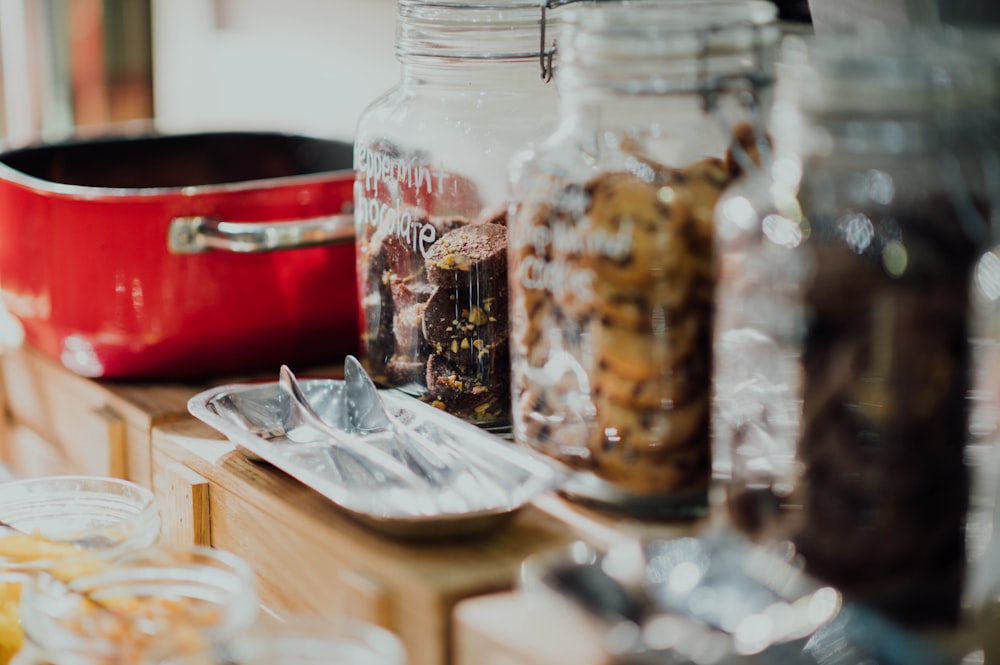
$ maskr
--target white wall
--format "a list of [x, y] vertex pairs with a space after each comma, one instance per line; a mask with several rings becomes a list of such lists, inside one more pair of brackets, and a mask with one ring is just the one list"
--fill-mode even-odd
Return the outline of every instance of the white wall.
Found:
[[196, 131], [210, 129], [275, 129], [350, 140], [364, 106], [397, 81], [399, 70], [394, 55], [396, 0], [153, 0], [154, 103], [158, 126], [167, 131]]

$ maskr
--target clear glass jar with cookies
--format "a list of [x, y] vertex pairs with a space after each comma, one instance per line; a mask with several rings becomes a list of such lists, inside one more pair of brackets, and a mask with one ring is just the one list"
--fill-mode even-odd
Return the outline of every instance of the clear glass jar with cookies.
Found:
[[888, 32], [883, 29], [784, 44], [771, 124], [775, 158], [771, 168], [731, 187], [716, 209], [722, 277], [718, 293], [718, 430], [737, 440], [732, 468], [752, 469], [758, 477], [731, 494], [738, 524], [758, 531], [756, 537], [791, 542], [808, 572], [909, 627], [954, 626], [961, 619], [967, 562], [977, 529], [967, 528], [972, 482], [978, 460], [994, 456], [1000, 428], [1000, 346], [1000, 254], [996, 214], [1000, 193], [1000, 137], [996, 134], [997, 80], [990, 61], [948, 32]]
[[714, 248], [713, 209], [725, 187], [755, 165], [766, 142], [757, 122], [765, 112], [774, 44], [779, 36], [772, 2], [681, 2], [574, 5], [563, 10], [556, 81], [560, 94], [560, 125], [552, 134], [521, 151], [509, 166], [511, 191], [509, 268], [511, 279], [513, 422], [515, 439], [561, 460], [578, 471], [562, 489], [569, 498], [642, 516], [688, 518], [705, 514], [712, 467], [710, 420], [714, 294], [718, 271]]
[[542, 78], [540, 63], [540, 20], [547, 15], [536, 0], [399, 0], [397, 54], [402, 69], [399, 83], [364, 111], [355, 136], [355, 197], [363, 356], [367, 369], [378, 383], [401, 388], [451, 413], [480, 425], [509, 426], [510, 392], [506, 207], [506, 166], [514, 150], [555, 122], [555, 89]]

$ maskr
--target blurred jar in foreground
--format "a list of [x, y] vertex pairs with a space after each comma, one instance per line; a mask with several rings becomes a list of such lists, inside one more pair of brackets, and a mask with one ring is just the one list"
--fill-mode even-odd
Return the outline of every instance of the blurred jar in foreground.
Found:
[[746, 170], [752, 170], [765, 142], [759, 121], [765, 111], [771, 79], [771, 47], [778, 39], [774, 5], [767, 2], [679, 2], [579, 5], [564, 10], [557, 81], [561, 98], [561, 123], [555, 132], [522, 151], [511, 163], [510, 250], [514, 432], [516, 441], [536, 448], [581, 471], [562, 488], [570, 498], [643, 516], [687, 518], [705, 514], [711, 473], [710, 400], [712, 387], [712, 338], [717, 263], [714, 250], [713, 209], [723, 190]]
[[[407, 659], [403, 644], [395, 634], [373, 624], [344, 617], [314, 617], [292, 616], [282, 625], [258, 626], [228, 643], [223, 654], [227, 660], [218, 665], [406, 665]], [[184, 665], [200, 665], [196, 661], [184, 661]], [[173, 665], [183, 665], [179, 662], [171, 661]]]
[[249, 627], [256, 619], [259, 602], [251, 569], [247, 563], [229, 552], [206, 547], [150, 549], [131, 555], [98, 572], [75, 578], [67, 584], [48, 577], [36, 577], [25, 585], [21, 612], [27, 644], [11, 661], [17, 665], [90, 663], [133, 665], [162, 662], [175, 658], [212, 654], [234, 636]]
[[149, 490], [127, 481], [111, 478], [63, 476], [23, 480], [0, 484], [0, 519], [14, 529], [0, 528], [0, 663], [6, 663], [21, 646], [23, 639], [19, 610], [22, 585], [34, 576], [54, 577], [59, 580], [67, 580], [102, 569], [123, 556], [152, 546], [159, 536], [160, 520], [154, 497]]
[[508, 311], [506, 200], [506, 166], [513, 150], [548, 128], [555, 119], [555, 90], [540, 77], [539, 55], [541, 7], [533, 0], [486, 0], [430, 2], [399, 0], [397, 56], [401, 63], [401, 82], [364, 110], [355, 136], [355, 200], [363, 349], [368, 372], [380, 383], [400, 387], [453, 414], [480, 425], [509, 425], [510, 381]]
[[750, 431], [746, 459], [762, 471], [758, 490], [772, 482], [795, 487], [776, 526], [790, 536], [810, 573], [910, 626], [957, 622], [966, 558], [964, 527], [970, 492], [967, 446], [981, 434], [974, 424], [989, 371], [978, 371], [995, 346], [1000, 258], [991, 218], [1000, 195], [1000, 181], [991, 170], [1000, 153], [987, 127], [988, 111], [997, 100], [992, 69], [976, 55], [930, 33], [867, 33], [786, 44], [772, 121], [777, 156], [770, 171], [735, 186], [719, 204], [717, 221], [721, 266], [716, 360], [720, 376], [736, 376], [744, 391], [716, 401], [716, 427], [728, 436]]

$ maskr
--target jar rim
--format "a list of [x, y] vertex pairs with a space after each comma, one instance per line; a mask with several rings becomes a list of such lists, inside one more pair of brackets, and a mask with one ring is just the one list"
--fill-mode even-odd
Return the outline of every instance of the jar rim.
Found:
[[541, 2], [529, 0], [510, 0], [506, 2], [499, 0], [486, 0], [482, 2], [471, 2], [467, 0], [457, 0], [453, 2], [448, 0], [399, 0], [400, 9], [406, 8], [411, 9], [423, 8], [434, 9], [471, 9], [501, 10], [508, 9], [531, 9], [537, 12], [541, 11]]
[[732, 27], [763, 25], [777, 22], [777, 7], [767, 0], [639, 0], [635, 2], [606, 5], [602, 3], [571, 6], [563, 10], [561, 21], [565, 26], [580, 30], [598, 31], [613, 36], [642, 34], [667, 36], [688, 33], [693, 29], [708, 28], [715, 30]]
[[304, 663], [329, 663], [333, 655], [343, 652], [352, 656], [357, 660], [371, 661], [386, 665], [403, 665], [406, 661], [406, 650], [401, 640], [396, 634], [381, 626], [348, 616], [338, 616], [334, 621], [316, 616], [293, 615], [279, 626], [262, 626], [251, 635], [242, 635], [227, 646], [227, 653], [235, 663], [242, 665], [272, 665], [289, 662]]
[[[135, 552], [103, 569], [73, 578], [67, 582], [45, 575], [32, 578], [24, 587], [21, 615], [26, 635], [43, 649], [66, 650], [81, 653], [116, 653], [115, 637], [80, 633], [76, 629], [81, 610], [80, 600], [85, 597], [99, 602], [121, 597], [156, 598], [159, 591], [172, 604], [182, 599], [207, 603], [223, 611], [217, 625], [204, 627], [205, 649], [210, 648], [248, 628], [256, 620], [258, 601], [254, 572], [247, 561], [231, 552], [206, 546], [195, 545], [187, 547], [162, 546]], [[171, 633], [160, 635], [154, 631], [147, 635], [154, 639], [164, 637], [164, 644], [173, 641]], [[117, 611], [97, 606], [92, 612]], [[120, 620], [128, 621], [125, 614]]]
[[596, 87], [630, 95], [711, 94], [723, 92], [757, 92], [773, 83], [771, 68], [774, 48], [781, 38], [775, 4], [765, 0], [678, 0], [658, 2], [640, 0], [633, 3], [606, 6], [601, 4], [570, 7], [560, 19], [562, 32], [559, 43], [568, 47], [562, 50], [560, 64], [566, 70], [557, 79], [562, 90]]
[[[129, 480], [110, 477], [78, 475], [59, 475], [16, 480], [0, 484], [0, 519], [28, 535], [36, 534], [53, 542], [80, 545], [79, 553], [64, 557], [21, 560], [0, 556], [0, 562], [7, 571], [13, 573], [41, 570], [70, 562], [113, 558], [136, 549], [142, 549], [153, 544], [159, 536], [160, 518], [156, 499], [151, 490]], [[57, 530], [38, 525], [38, 521], [61, 523]], [[95, 520], [92, 524], [81, 525], [74, 522], [74, 518]]]
[[782, 61], [785, 83], [780, 89], [799, 102], [804, 111], [813, 113], [864, 112], [871, 113], [920, 113], [977, 108], [1000, 99], [999, 65], [983, 57], [976, 43], [967, 43], [948, 30], [921, 29], [902, 31], [875, 26], [836, 35], [787, 40], [783, 49]]
[[478, 3], [468, 1], [452, 2], [445, 0], [398, 0], [396, 55], [401, 59], [420, 58], [440, 60], [527, 61], [540, 58], [543, 31], [553, 24], [552, 13], [547, 11], [543, 2], [531, 0], [488, 0]]

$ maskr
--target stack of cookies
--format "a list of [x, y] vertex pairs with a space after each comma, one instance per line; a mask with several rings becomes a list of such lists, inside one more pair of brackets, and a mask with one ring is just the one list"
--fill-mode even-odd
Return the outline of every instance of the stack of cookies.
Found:
[[[860, 253], [831, 231], [838, 219], [814, 214], [814, 275], [804, 296], [810, 315], [802, 359], [805, 376], [802, 431], [798, 454], [804, 468], [798, 494], [803, 516], [793, 536], [809, 572], [909, 625], [954, 624], [960, 616], [966, 554], [964, 523], [968, 508], [970, 480], [964, 452], [969, 428], [971, 373], [969, 284], [979, 253], [946, 197], [928, 197], [918, 210], [902, 207], [885, 216], [895, 234], [876, 235], [873, 243]], [[902, 237], [909, 259], [902, 274], [889, 274], [883, 263], [883, 242]]]
[[502, 218], [473, 224], [463, 217], [429, 217], [420, 209], [408, 210], [408, 222], [419, 228], [432, 227], [435, 240], [421, 250], [407, 244], [407, 239], [393, 227], [379, 228], [368, 241], [364, 261], [368, 288], [362, 299], [365, 326], [363, 337], [368, 369], [376, 380], [413, 391], [444, 410], [477, 423], [492, 423], [509, 417], [508, 293], [506, 260], [507, 238]]
[[448, 412], [470, 413], [476, 422], [494, 422], [508, 415], [509, 390], [507, 239], [507, 227], [493, 223], [480, 223], [464, 226], [446, 234], [433, 244], [425, 259], [426, 280], [433, 288], [424, 312], [422, 324], [423, 336], [431, 349], [426, 368], [426, 384], [429, 396]]
[[632, 225], [632, 248], [627, 257], [580, 256], [578, 262], [594, 271], [596, 287], [590, 329], [597, 372], [593, 392], [597, 416], [597, 439], [592, 448], [602, 476], [627, 489], [643, 493], [655, 493], [705, 489], [711, 472], [710, 420], [713, 322], [716, 269], [713, 242], [713, 208], [728, 180], [722, 162], [711, 161], [679, 171], [660, 171], [653, 183], [631, 174], [607, 174], [592, 181], [586, 187], [590, 200], [588, 216], [593, 229], [616, 235], [624, 224]]
[[[727, 162], [711, 158], [676, 171], [645, 159], [635, 171], [606, 172], [579, 186], [570, 184], [553, 203], [534, 208], [533, 227], [547, 231], [522, 230], [516, 243], [515, 262], [514, 339], [519, 358], [515, 365], [516, 435], [578, 468], [584, 468], [626, 490], [644, 494], [697, 493], [707, 488], [711, 473], [710, 414], [715, 272], [713, 216], [715, 204], [732, 177]], [[553, 364], [553, 357], [572, 355], [584, 380]], [[547, 271], [560, 275], [535, 289], [537, 276]], [[567, 432], [572, 432], [576, 442], [567, 442]]]

